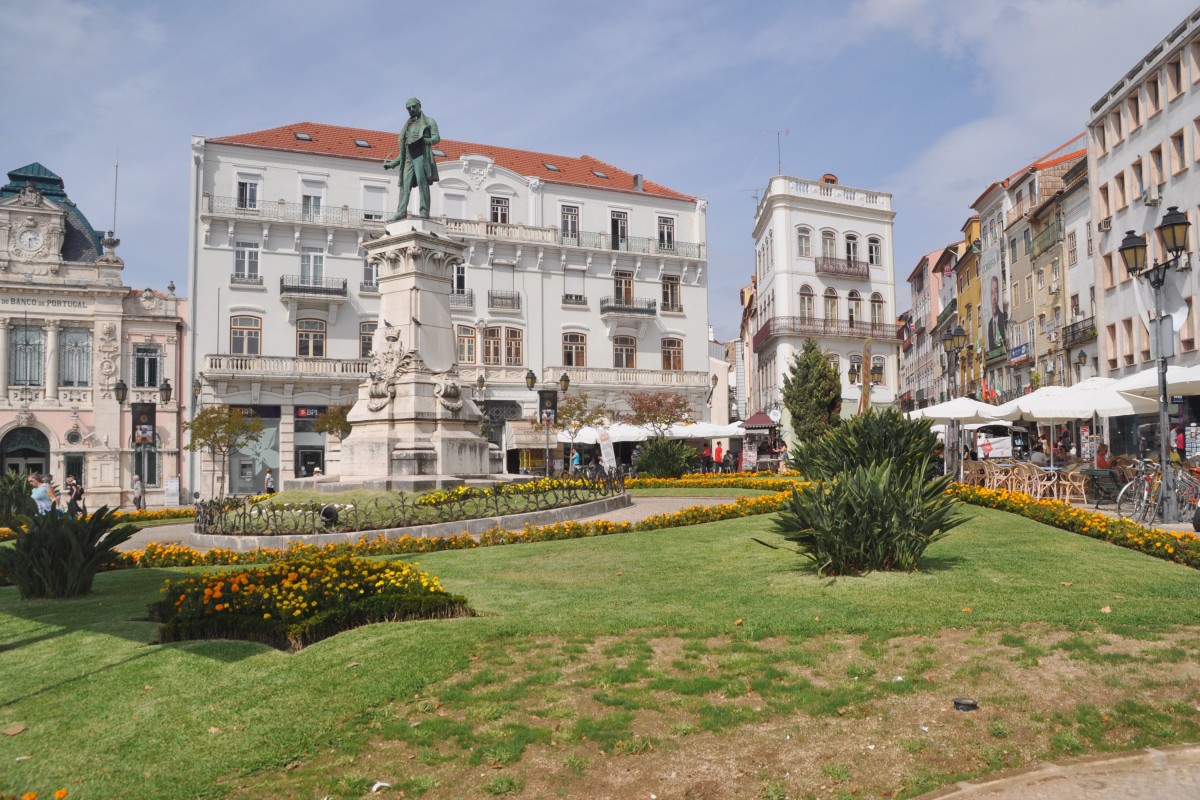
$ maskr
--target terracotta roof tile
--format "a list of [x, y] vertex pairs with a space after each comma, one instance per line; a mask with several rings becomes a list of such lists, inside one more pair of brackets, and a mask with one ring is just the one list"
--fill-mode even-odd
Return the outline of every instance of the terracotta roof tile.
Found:
[[[692, 202], [697, 199], [648, 180], [643, 181], [643, 192], [634, 188], [634, 174], [586, 155], [570, 157], [482, 144], [443, 139], [435, 148], [445, 153], [445, 157], [436, 157], [439, 163], [456, 160], [465, 154], [481, 154], [492, 158], [496, 164], [524, 176], [535, 177], [548, 183], [582, 186], [649, 195]], [[360, 129], [309, 122], [300, 122], [266, 130], [207, 139], [212, 143], [301, 152], [372, 161], [382, 161], [395, 155], [397, 150], [397, 133]], [[311, 140], [300, 140], [294, 135], [298, 132], [308, 134]], [[368, 143], [369, 147], [356, 146], [355, 139]], [[557, 167], [558, 171], [547, 168], [547, 164]], [[606, 178], [599, 177], [594, 172], [601, 172]]]

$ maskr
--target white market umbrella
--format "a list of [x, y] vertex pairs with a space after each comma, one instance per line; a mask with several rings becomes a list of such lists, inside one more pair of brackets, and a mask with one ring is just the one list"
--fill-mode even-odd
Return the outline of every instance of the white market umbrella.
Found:
[[948, 401], [911, 412], [910, 418], [930, 420], [934, 422], [954, 422], [967, 423], [992, 421], [996, 419], [994, 415], [994, 406], [964, 397], [959, 397]]
[[1034, 419], [1042, 421], [1056, 421], [1086, 419], [1095, 416], [1103, 417], [1128, 415], [1154, 412], [1159, 407], [1156, 399], [1126, 393], [1113, 388], [1114, 379], [1097, 377], [1087, 379], [1059, 393], [1036, 399], [1026, 404], [1024, 411]]
[[1027, 408], [1031, 402], [1036, 402], [1041, 399], [1059, 394], [1066, 391], [1067, 387], [1057, 386], [1052, 386], [1043, 387], [1027, 395], [1023, 395], [1005, 403], [994, 407], [994, 413], [997, 419], [1009, 421], [1030, 420], [1036, 419], [1028, 414]]
[[740, 423], [735, 423], [724, 425], [706, 422], [684, 424], [678, 423], [671, 426], [667, 433], [667, 438], [676, 439], [706, 439], [740, 437], [744, 436], [745, 430]]
[[[615, 443], [620, 442], [637, 442], [644, 441], [650, 438], [652, 434], [648, 429], [638, 426], [622, 423], [615, 423], [607, 427], [611, 441]], [[584, 426], [575, 431], [574, 443], [579, 444], [597, 444], [601, 428], [596, 427]], [[571, 437], [565, 430], [557, 433], [556, 440], [561, 443], [568, 443], [572, 441]]]
[[[1114, 388], [1127, 393], [1157, 399], [1159, 387], [1158, 367], [1151, 367], [1129, 376], [1114, 381]], [[1168, 393], [1183, 395], [1200, 394], [1200, 366], [1183, 367], [1170, 364], [1167, 369]]]

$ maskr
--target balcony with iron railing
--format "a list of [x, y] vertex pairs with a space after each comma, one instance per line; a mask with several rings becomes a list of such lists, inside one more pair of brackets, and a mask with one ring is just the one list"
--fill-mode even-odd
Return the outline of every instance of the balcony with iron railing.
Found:
[[231, 274], [230, 281], [231, 285], [259, 286], [263, 286], [263, 277], [259, 274], [245, 274], [236, 272]]
[[475, 302], [473, 289], [463, 289], [465, 290], [451, 292], [449, 296], [449, 305], [453, 308], [473, 308]]
[[600, 312], [602, 316], [608, 315], [621, 316], [654, 316], [657, 312], [657, 301], [639, 298], [627, 297], [609, 297], [601, 297], [600, 304]]
[[562, 305], [585, 307], [587, 307], [588, 303], [587, 297], [582, 294], [562, 294]]
[[347, 280], [343, 278], [317, 278], [300, 275], [282, 275], [280, 279], [280, 295], [318, 296], [323, 297], [346, 297], [348, 293], [347, 288]]
[[869, 323], [857, 320], [823, 319], [812, 317], [774, 317], [767, 320], [752, 339], [752, 345], [756, 352], [770, 339], [783, 336], [825, 337], [859, 339], [877, 339], [887, 341], [895, 341], [901, 337], [894, 323]]
[[263, 376], [280, 377], [298, 377], [317, 378], [327, 376], [333, 380], [344, 380], [344, 376], [366, 378], [369, 372], [369, 359], [314, 358], [275, 356], [221, 354], [209, 354], [204, 357], [204, 376], [207, 380], [230, 379], [258, 379]]
[[1064, 348], [1070, 348], [1082, 343], [1093, 340], [1097, 337], [1097, 330], [1094, 316], [1092, 316], [1067, 325], [1062, 332], [1062, 342]]
[[856, 259], [820, 256], [815, 258], [815, 270], [817, 274], [826, 274], [864, 278], [869, 278], [870, 266], [868, 262], [862, 261]]
[[514, 291], [492, 290], [488, 290], [488, 308], [492, 310], [508, 310], [519, 311], [521, 308], [521, 302], [520, 293]]
[[683, 313], [684, 309], [682, 303], [678, 302], [668, 302], [664, 301], [661, 305], [661, 311], [669, 313]]
[[1062, 227], [1057, 220], [1054, 220], [1033, 238], [1031, 245], [1031, 250], [1030, 254], [1032, 258], [1036, 258], [1062, 239]]
[[382, 213], [344, 206], [322, 208], [315, 210], [310, 206], [300, 203], [287, 202], [283, 200], [272, 201], [240, 202], [238, 198], [210, 195], [206, 195], [204, 203], [205, 213], [215, 216], [272, 221], [297, 222], [325, 226], [360, 229], [382, 230], [386, 224]]

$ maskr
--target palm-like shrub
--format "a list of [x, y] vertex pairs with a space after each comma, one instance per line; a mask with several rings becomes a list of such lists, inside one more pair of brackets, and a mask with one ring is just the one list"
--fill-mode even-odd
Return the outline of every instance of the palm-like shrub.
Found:
[[8, 527], [10, 521], [17, 517], [24, 517], [31, 516], [36, 513], [36, 504], [32, 499], [27, 474], [11, 471], [6, 471], [0, 475], [0, 526]]
[[957, 501], [945, 492], [953, 481], [949, 475], [926, 481], [930, 465], [928, 456], [913, 468], [891, 463], [860, 464], [831, 480], [807, 484], [796, 490], [775, 523], [785, 538], [798, 544], [801, 554], [823, 575], [857, 575], [876, 570], [914, 571], [926, 548], [968, 518], [955, 513]]
[[656, 438], [648, 441], [642, 449], [635, 466], [640, 476], [662, 478], [678, 478], [690, 470], [698, 458], [693, 449], [681, 441], [662, 438]]
[[817, 439], [805, 441], [791, 451], [788, 465], [812, 480], [827, 481], [860, 467], [875, 464], [892, 464], [899, 472], [910, 473], [920, 468], [925, 479], [932, 479], [937, 471], [937, 463], [931, 458], [938, 444], [929, 421], [908, 419], [895, 408], [875, 409], [846, 420]]
[[75, 596], [90, 593], [95, 575], [107, 561], [113, 558], [115, 547], [126, 541], [139, 529], [128, 523], [117, 526], [116, 511], [104, 506], [89, 516], [78, 517], [54, 512], [25, 518], [17, 529], [17, 536], [11, 546], [0, 546], [0, 572], [16, 585], [23, 598], [54, 598]]

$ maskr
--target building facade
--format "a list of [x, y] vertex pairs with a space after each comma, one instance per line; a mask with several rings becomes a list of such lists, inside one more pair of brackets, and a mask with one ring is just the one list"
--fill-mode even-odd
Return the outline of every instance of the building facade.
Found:
[[132, 476], [141, 476], [148, 507], [178, 504], [181, 492], [180, 475], [181, 399], [175, 390], [183, 383], [186, 306], [169, 284], [165, 291], [131, 289], [122, 283], [123, 260], [114, 253], [119, 242], [110, 231], [103, 237], [67, 196], [63, 179], [36, 162], [8, 173], [9, 182], [0, 189], [0, 469], [51, 474], [60, 488], [71, 474], [85, 486], [88, 507], [131, 505]]
[[[627, 393], [648, 388], [684, 391], [698, 419], [711, 419], [712, 374], [707, 329], [706, 203], [589, 157], [567, 157], [443, 139], [435, 148], [439, 181], [433, 185], [431, 215], [468, 246], [465, 263], [456, 271], [450, 300], [460, 374], [466, 384], [485, 379], [476, 396], [490, 421], [489, 436], [504, 447], [506, 422], [533, 417], [537, 396], [526, 387], [525, 374], [532, 370], [539, 388], [569, 374], [572, 388], [616, 411], [623, 410]], [[331, 459], [337, 443], [312, 430], [312, 420], [330, 406], [351, 404], [364, 380], [380, 304], [376, 276], [364, 257], [363, 242], [381, 234], [398, 199], [397, 178], [380, 163], [397, 149], [396, 134], [302, 122], [267, 131], [192, 141], [190, 289], [206, 318], [193, 342], [196, 387], [202, 401], [250, 408], [264, 421], [264, 435], [252, 448], [230, 457], [230, 491], [258, 491], [267, 466], [284, 476], [304, 476]], [[211, 472], [213, 465], [198, 461], [190, 469]]]
[[905, 371], [903, 390], [909, 396], [905, 404], [911, 408], [923, 408], [938, 401], [937, 378], [937, 361], [942, 352], [940, 341], [936, 341], [933, 333], [941, 310], [941, 292], [942, 274], [932, 268], [941, 254], [940, 250], [924, 255], [908, 277], [912, 307], [908, 338], [909, 348], [904, 351]]
[[[827, 173], [819, 182], [783, 176], [772, 177], [756, 212], [754, 234], [756, 258], [755, 327], [752, 338], [757, 406], [747, 412], [783, 410], [781, 402], [783, 379], [807, 338], [816, 339], [842, 377], [844, 414], [852, 414], [860, 406], [861, 392], [868, 392], [870, 405], [891, 405], [898, 399], [899, 338], [895, 297], [892, 226], [894, 217], [890, 194], [840, 185], [836, 176]], [[883, 383], [871, 387], [870, 370], [877, 364], [883, 367]], [[858, 376], [855, 384], [849, 379], [852, 370]]]

